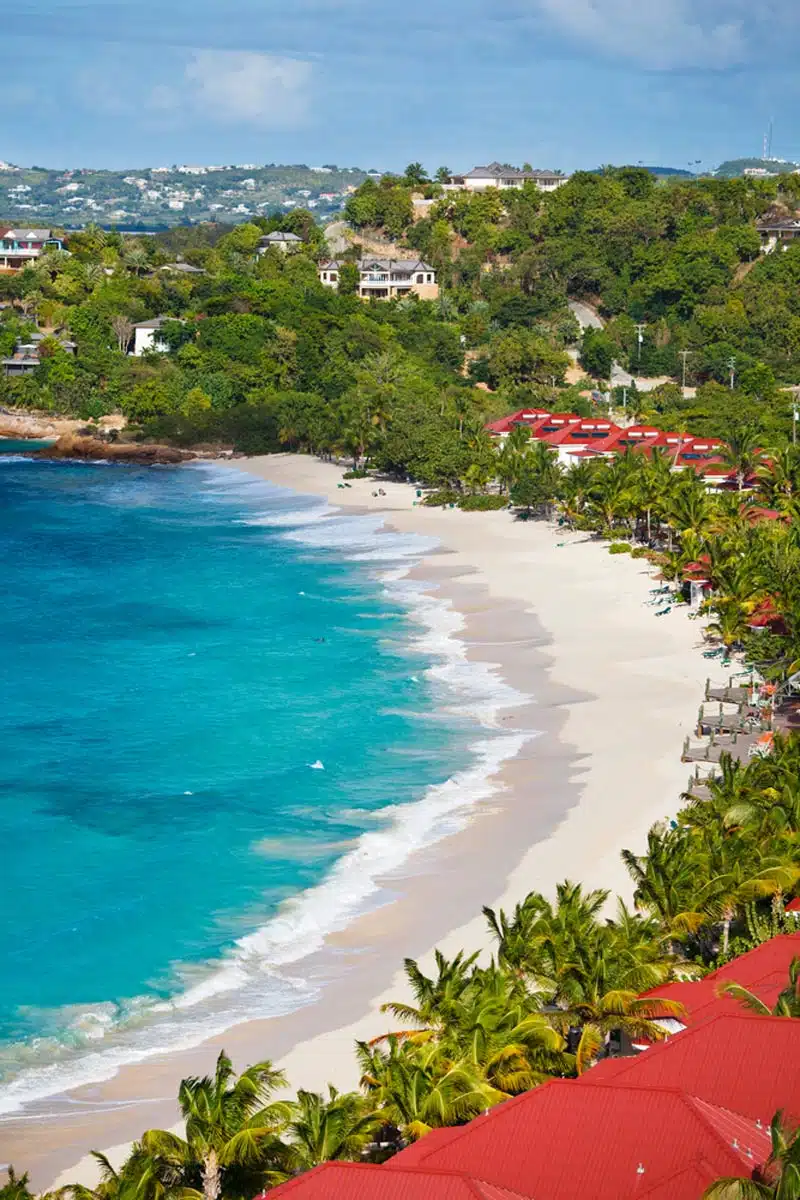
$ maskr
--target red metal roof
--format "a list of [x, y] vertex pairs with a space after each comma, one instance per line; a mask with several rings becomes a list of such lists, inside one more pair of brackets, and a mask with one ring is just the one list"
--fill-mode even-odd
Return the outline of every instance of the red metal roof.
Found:
[[423, 1137], [407, 1146], [402, 1152], [402, 1167], [416, 1167], [423, 1156], [428, 1154], [435, 1148], [439, 1148], [450, 1141], [460, 1133], [460, 1127], [448, 1127], [437, 1129], [433, 1129]]
[[730, 981], [739, 983], [753, 992], [769, 1006], [774, 1005], [780, 992], [787, 986], [789, 968], [793, 958], [800, 955], [800, 932], [779, 935], [726, 964], [698, 981], [673, 983], [652, 989], [644, 995], [679, 1001], [686, 1011], [679, 1019], [685, 1025], [695, 1024], [699, 1020], [721, 1013], [741, 1014], [741, 1004], [729, 997], [717, 995], [720, 985]]
[[326, 1163], [269, 1191], [263, 1200], [287, 1196], [295, 1200], [331, 1200], [335, 1197], [345, 1200], [533, 1200], [523, 1194], [466, 1175], [460, 1171], [403, 1169], [401, 1164], [390, 1172], [378, 1166], [352, 1163]]
[[548, 410], [530, 408], [520, 410], [506, 417], [490, 422], [484, 426], [485, 430], [490, 433], [499, 434], [510, 432], [517, 425], [531, 426], [549, 415]]
[[643, 1088], [682, 1088], [698, 1098], [768, 1125], [777, 1109], [783, 1109], [793, 1123], [800, 1123], [800, 1021], [749, 1014], [740, 1007], [740, 1014], [722, 1014], [702, 1022], [631, 1058], [604, 1060], [583, 1075], [578, 1082], [581, 1086], [610, 1083]]
[[[706, 1159], [714, 1176], [747, 1175], [770, 1155], [769, 1133], [749, 1119], [673, 1089], [640, 1089], [616, 1084], [581, 1087], [574, 1081], [557, 1080], [508, 1101], [462, 1128], [457, 1136], [419, 1160], [424, 1167], [456, 1168], [539, 1200], [572, 1200], [588, 1194], [595, 1200], [638, 1200], [646, 1185], [653, 1185], [700, 1159]], [[698, 1200], [697, 1191], [673, 1193], [672, 1200]], [[402, 1165], [402, 1153], [381, 1168], [389, 1173]]]
[[642, 1192], [639, 1200], [676, 1200], [681, 1197], [690, 1200], [698, 1200], [704, 1193], [707, 1187], [719, 1177], [709, 1162], [701, 1158]]

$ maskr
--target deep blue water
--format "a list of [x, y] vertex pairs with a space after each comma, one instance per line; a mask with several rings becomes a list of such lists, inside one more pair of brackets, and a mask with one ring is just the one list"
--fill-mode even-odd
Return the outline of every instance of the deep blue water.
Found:
[[[290, 986], [278, 969], [316, 947], [325, 931], [368, 902], [375, 875], [434, 834], [452, 806], [445, 780], [469, 762], [475, 727], [457, 713], [425, 720], [441, 706], [445, 683], [431, 664], [442, 659], [411, 642], [423, 632], [380, 578], [381, 560], [409, 549], [375, 532], [375, 519], [321, 516], [318, 503], [219, 468], [141, 468], [0, 460], [0, 687], [4, 752], [0, 757], [0, 814], [3, 850], [0, 877], [0, 1079], [78, 1053], [86, 1044], [125, 1057], [125, 1040], [185, 1038], [190, 1019], [206, 1031], [240, 1009], [250, 1016], [292, 1006], [302, 998], [296, 969]], [[419, 802], [436, 783], [446, 785], [424, 820]], [[324, 882], [318, 890], [273, 921], [280, 904]], [[416, 814], [405, 829], [395, 816], [403, 805]]]

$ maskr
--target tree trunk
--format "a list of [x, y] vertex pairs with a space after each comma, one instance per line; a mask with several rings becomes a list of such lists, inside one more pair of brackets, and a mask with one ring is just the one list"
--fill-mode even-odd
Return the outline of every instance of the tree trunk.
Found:
[[221, 1172], [216, 1152], [213, 1148], [208, 1153], [203, 1163], [202, 1178], [204, 1200], [219, 1200], [221, 1192]]
[[731, 916], [730, 912], [726, 911], [724, 915], [723, 922], [722, 953], [723, 955], [727, 955], [729, 947]]

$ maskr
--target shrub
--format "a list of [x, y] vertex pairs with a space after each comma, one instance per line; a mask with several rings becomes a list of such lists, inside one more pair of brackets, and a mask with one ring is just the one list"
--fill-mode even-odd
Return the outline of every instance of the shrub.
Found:
[[364, 468], [358, 468], [349, 470], [343, 473], [343, 480], [360, 479], [369, 477], [369, 471]]
[[478, 494], [465, 496], [460, 499], [459, 506], [462, 511], [484, 511], [499, 510], [508, 507], [509, 502], [507, 497], [499, 495], [482, 495]]
[[631, 557], [635, 559], [641, 559], [648, 558], [652, 553], [647, 546], [637, 546], [631, 550]]
[[446, 506], [449, 504], [458, 504], [462, 497], [460, 493], [452, 489], [442, 489], [430, 493], [423, 499], [423, 504], [427, 506]]
[[628, 542], [613, 542], [608, 549], [609, 554], [629, 554], [632, 552], [632, 548]]

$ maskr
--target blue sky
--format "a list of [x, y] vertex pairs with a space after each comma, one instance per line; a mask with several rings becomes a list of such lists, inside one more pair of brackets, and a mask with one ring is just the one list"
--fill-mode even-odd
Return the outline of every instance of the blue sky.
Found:
[[800, 87], [795, 61], [800, 44], [800, 8], [795, 0], [469, 0], [204, 0], [22, 0], [6, 18], [0, 52], [0, 158], [27, 165], [127, 167], [176, 163], [303, 162], [400, 169], [412, 159], [462, 170], [494, 158], [568, 170], [622, 161], [685, 166], [698, 158], [709, 167], [726, 157], [757, 152], [768, 120], [775, 118], [774, 153], [800, 159], [800, 129], [793, 128]]

